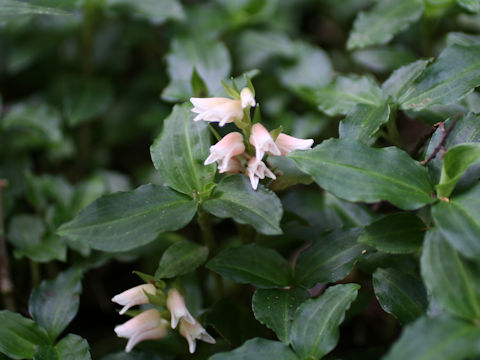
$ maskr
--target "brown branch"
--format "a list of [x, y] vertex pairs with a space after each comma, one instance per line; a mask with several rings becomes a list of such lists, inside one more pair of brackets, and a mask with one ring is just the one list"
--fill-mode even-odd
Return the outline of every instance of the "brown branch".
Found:
[[5, 231], [3, 217], [3, 190], [7, 185], [7, 181], [4, 179], [0, 179], [0, 292], [2, 296], [4, 308], [15, 312], [15, 304], [13, 294], [13, 285], [10, 274], [7, 247], [5, 241]]
[[421, 164], [425, 166], [433, 159], [437, 156], [437, 155], [441, 150], [441, 158], [443, 159], [444, 156], [446, 151], [446, 146], [445, 148], [446, 141], [448, 137], [453, 130], [456, 124], [461, 116], [461, 114], [457, 114], [457, 115], [452, 121], [452, 122], [451, 126], [447, 129], [445, 129], [445, 123], [443, 122], [438, 123], [433, 126], [439, 126], [443, 134], [440, 142], [435, 148], [428, 158], [422, 161]]

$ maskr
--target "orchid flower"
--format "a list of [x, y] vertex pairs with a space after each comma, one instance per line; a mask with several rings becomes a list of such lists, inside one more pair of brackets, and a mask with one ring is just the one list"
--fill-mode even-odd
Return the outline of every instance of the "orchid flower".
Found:
[[236, 119], [240, 121], [243, 117], [243, 112], [240, 100], [234, 100], [227, 98], [218, 97], [208, 98], [192, 98], [190, 100], [194, 107], [191, 111], [198, 114], [193, 120], [195, 121], [204, 120], [210, 122], [219, 122], [219, 126], [223, 126], [227, 123], [234, 122]]
[[255, 157], [261, 161], [265, 153], [275, 156], [280, 156], [281, 153], [270, 134], [264, 126], [259, 123], [252, 125], [251, 135], [249, 140], [251, 144], [255, 147], [256, 155]]
[[242, 89], [240, 93], [241, 105], [243, 109], [249, 106], [254, 107], [256, 104], [256, 102], [253, 94], [251, 90], [247, 87], [246, 87]]
[[[220, 166], [218, 167], [221, 169], [230, 169], [230, 163], [233, 157], [242, 154], [245, 150], [245, 146], [243, 140], [243, 136], [238, 132], [231, 132], [225, 136], [215, 145], [210, 147], [210, 154], [205, 161], [204, 164], [207, 165], [218, 161]], [[222, 171], [226, 172], [227, 170]]]
[[278, 136], [275, 142], [283, 157], [292, 151], [297, 150], [306, 150], [310, 149], [313, 144], [314, 140], [312, 139], [302, 139], [296, 138], [282, 133], [278, 135]]
[[180, 323], [180, 334], [186, 338], [189, 345], [189, 352], [194, 354], [196, 347], [196, 339], [198, 339], [211, 344], [215, 344], [215, 339], [209, 334], [206, 331], [198, 321], [195, 321], [193, 324], [188, 322], [181, 318]]
[[248, 166], [246, 172], [246, 174], [250, 179], [251, 184], [253, 189], [256, 190], [258, 186], [259, 179], [264, 179], [266, 176], [276, 180], [276, 177], [270, 169], [266, 166], [264, 162], [253, 156], [248, 162]]
[[149, 299], [145, 293], [153, 295], [155, 294], [156, 290], [155, 286], [151, 284], [143, 284], [145, 285], [140, 285], [127, 290], [113, 297], [111, 301], [124, 306], [120, 311], [119, 314], [123, 314], [130, 308], [136, 305], [145, 304], [149, 303]]
[[231, 158], [229, 162], [227, 163], [223, 162], [218, 166], [219, 172], [219, 173], [236, 174], [242, 173], [244, 169], [244, 166], [241, 161], [236, 158]]
[[178, 290], [174, 288], [169, 290], [167, 298], [166, 305], [171, 314], [171, 325], [172, 329], [175, 329], [179, 321], [183, 319], [188, 323], [193, 324], [195, 323], [195, 320], [188, 310], [185, 304], [184, 298], [180, 294]]
[[121, 325], [116, 326], [114, 330], [117, 336], [129, 339], [127, 343], [125, 351], [130, 352], [135, 345], [145, 340], [151, 340], [163, 338], [167, 334], [168, 328], [168, 322], [162, 318], [159, 311], [155, 309], [150, 309], [138, 315]]

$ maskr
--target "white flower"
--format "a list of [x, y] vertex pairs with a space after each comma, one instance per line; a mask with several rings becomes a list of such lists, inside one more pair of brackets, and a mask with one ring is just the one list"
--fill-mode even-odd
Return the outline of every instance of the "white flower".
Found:
[[155, 309], [150, 309], [138, 315], [121, 325], [116, 326], [114, 330], [117, 336], [129, 339], [127, 343], [125, 351], [130, 352], [137, 343], [146, 340], [151, 340], [163, 338], [167, 334], [168, 328], [168, 322], [162, 318], [159, 311]]
[[246, 174], [250, 179], [252, 188], [256, 190], [258, 186], [259, 179], [263, 179], [267, 176], [273, 179], [276, 179], [276, 177], [266, 165], [262, 161], [255, 157], [254, 157], [249, 160], [247, 169]]
[[215, 98], [189, 98], [194, 107], [191, 111], [198, 114], [193, 120], [195, 121], [204, 120], [210, 122], [219, 122], [219, 126], [223, 126], [227, 123], [234, 122], [236, 119], [240, 121], [243, 117], [243, 112], [240, 100], [234, 100], [227, 98], [213, 97]]
[[167, 307], [171, 314], [171, 326], [173, 329], [177, 326], [178, 322], [182, 319], [191, 324], [195, 324], [195, 320], [190, 313], [185, 305], [184, 298], [180, 294], [177, 289], [173, 288], [169, 290], [166, 303]]
[[218, 170], [219, 168], [219, 173], [238, 174], [243, 172], [244, 168], [244, 166], [241, 161], [236, 158], [231, 158], [229, 162], [225, 164], [225, 162], [223, 162], [219, 165]]
[[246, 87], [242, 89], [240, 93], [241, 103], [242, 108], [246, 108], [248, 106], [254, 107], [256, 104], [256, 102], [253, 94], [251, 90], [247, 87]]
[[261, 160], [266, 152], [271, 155], [277, 156], [281, 155], [280, 151], [274, 141], [270, 134], [263, 125], [257, 123], [252, 126], [251, 135], [249, 140], [252, 145], [255, 146], [256, 152], [256, 158]]
[[206, 331], [197, 320], [192, 324], [182, 319], [180, 322], [180, 334], [186, 338], [189, 345], [189, 352], [194, 354], [196, 347], [196, 339], [198, 339], [211, 344], [215, 344], [215, 339], [210, 335]]
[[120, 311], [119, 314], [123, 314], [130, 308], [136, 305], [144, 304], [149, 303], [149, 300], [145, 293], [154, 295], [157, 289], [151, 284], [143, 284], [145, 285], [140, 285], [127, 290], [113, 297], [111, 301], [124, 306]]
[[[222, 138], [219, 142], [214, 145], [210, 147], [210, 154], [207, 158], [204, 163], [206, 165], [219, 161], [219, 170], [228, 169], [233, 165], [230, 165], [233, 157], [242, 154], [245, 150], [245, 146], [243, 140], [243, 136], [238, 132], [231, 132]], [[221, 172], [225, 172], [228, 170], [220, 171]]]
[[281, 133], [277, 138], [275, 142], [280, 151], [282, 156], [284, 156], [294, 150], [306, 150], [310, 149], [313, 144], [313, 139], [301, 139], [297, 138]]

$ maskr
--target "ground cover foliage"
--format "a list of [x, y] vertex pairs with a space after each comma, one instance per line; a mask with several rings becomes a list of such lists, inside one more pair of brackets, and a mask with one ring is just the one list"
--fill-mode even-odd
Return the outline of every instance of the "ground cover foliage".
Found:
[[[0, 359], [206, 359], [217, 360], [264, 359], [287, 360], [324, 359], [447, 360], [480, 359], [480, 97], [475, 88], [480, 85], [480, 0], [64, 0], [0, 0], [0, 284], [2, 307], [0, 314]], [[204, 164], [214, 144], [237, 127], [249, 136], [252, 123], [261, 122], [276, 140], [280, 133], [316, 140], [311, 150], [297, 150], [265, 160], [275, 176], [261, 180], [257, 190], [247, 175], [222, 173], [221, 163]], [[245, 87], [254, 98], [237, 120], [224, 126], [195, 119], [190, 98], [228, 97], [238, 100]], [[155, 313], [137, 334], [144, 340], [125, 353], [124, 329], [115, 325]], [[122, 317], [111, 297], [144, 283], [131, 309]], [[247, 159], [256, 152], [245, 137]], [[178, 314], [180, 331], [171, 328]], [[197, 326], [198, 333], [186, 332], [189, 326]], [[171, 305], [175, 295], [183, 300]]]

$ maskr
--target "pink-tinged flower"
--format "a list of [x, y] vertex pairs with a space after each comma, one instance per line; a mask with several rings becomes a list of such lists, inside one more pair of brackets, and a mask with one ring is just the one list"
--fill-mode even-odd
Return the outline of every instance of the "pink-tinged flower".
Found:
[[250, 179], [252, 188], [256, 190], [258, 186], [259, 179], [264, 179], [266, 176], [276, 180], [276, 177], [270, 169], [266, 166], [264, 162], [254, 157], [249, 160], [247, 169], [246, 174]]
[[113, 297], [111, 301], [124, 306], [120, 311], [119, 314], [123, 314], [130, 308], [136, 305], [144, 304], [149, 303], [149, 299], [145, 293], [149, 294], [154, 295], [157, 289], [151, 284], [143, 284], [145, 285], [140, 285], [127, 290]]
[[167, 307], [171, 314], [171, 326], [174, 330], [180, 320], [184, 319], [187, 323], [194, 324], [195, 320], [188, 310], [185, 304], [184, 299], [180, 294], [177, 289], [173, 288], [169, 290], [166, 303]]
[[256, 102], [253, 94], [251, 90], [247, 87], [246, 87], [242, 89], [240, 93], [241, 104], [242, 108], [244, 108], [249, 107], [247, 106], [254, 107], [256, 104]]
[[197, 320], [193, 325], [183, 319], [180, 322], [180, 334], [186, 338], [189, 345], [189, 352], [194, 354], [196, 347], [196, 339], [198, 339], [211, 344], [215, 344], [215, 339], [210, 335], [206, 331]]
[[[243, 140], [243, 136], [238, 132], [231, 132], [222, 138], [219, 142], [214, 145], [210, 147], [210, 154], [205, 161], [204, 164], [207, 165], [218, 161], [220, 166], [218, 167], [221, 169], [228, 169], [234, 165], [230, 165], [233, 157], [242, 154], [245, 150], [245, 146]], [[228, 170], [220, 171], [221, 172], [225, 172]]]
[[264, 157], [265, 152], [271, 155], [277, 156], [281, 155], [280, 151], [274, 141], [270, 134], [263, 125], [257, 123], [252, 126], [251, 135], [249, 140], [251, 144], [255, 147], [256, 151], [256, 158], [262, 161], [263, 155]]
[[191, 111], [198, 114], [193, 120], [195, 121], [204, 120], [210, 122], [219, 122], [219, 126], [223, 126], [227, 123], [234, 122], [236, 119], [240, 121], [243, 117], [243, 111], [240, 100], [234, 100], [227, 98], [213, 97], [215, 98], [189, 98], [194, 107]]
[[244, 168], [244, 166], [241, 161], [236, 158], [231, 158], [229, 162], [225, 164], [224, 166], [225, 162], [221, 162], [223, 163], [218, 167], [219, 171], [219, 173], [238, 174], [243, 172]]
[[138, 315], [121, 325], [116, 326], [114, 330], [117, 336], [129, 339], [127, 343], [125, 351], [130, 352], [135, 345], [145, 340], [151, 340], [163, 338], [167, 334], [168, 328], [168, 322], [162, 318], [159, 311], [155, 309], [150, 309]]
[[294, 150], [306, 150], [310, 149], [313, 144], [313, 139], [302, 139], [296, 138], [282, 133], [278, 135], [278, 136], [275, 142], [280, 151], [282, 156], [284, 156]]

